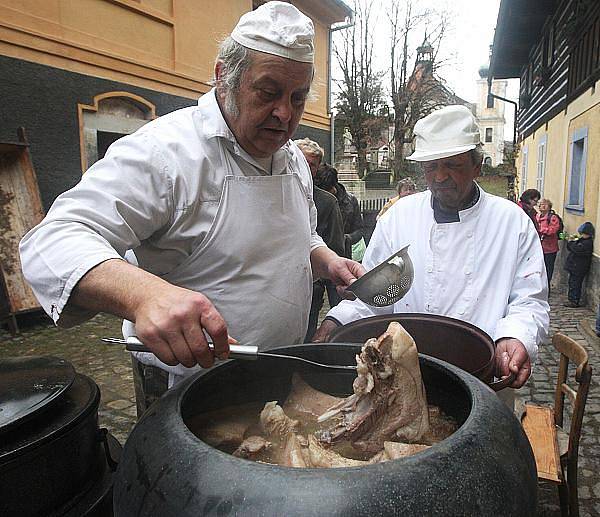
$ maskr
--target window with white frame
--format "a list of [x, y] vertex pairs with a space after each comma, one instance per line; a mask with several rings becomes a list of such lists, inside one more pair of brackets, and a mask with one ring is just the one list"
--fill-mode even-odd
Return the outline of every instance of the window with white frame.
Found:
[[570, 147], [569, 182], [569, 190], [567, 208], [573, 210], [584, 211], [584, 196], [587, 158], [588, 132], [588, 128], [584, 127], [574, 131], [571, 138]]
[[521, 175], [521, 195], [527, 188], [527, 179], [528, 157], [528, 146], [524, 146], [522, 152]]
[[537, 164], [536, 188], [539, 192], [543, 194], [545, 170], [547, 150], [547, 135], [543, 135], [540, 140], [538, 145]]

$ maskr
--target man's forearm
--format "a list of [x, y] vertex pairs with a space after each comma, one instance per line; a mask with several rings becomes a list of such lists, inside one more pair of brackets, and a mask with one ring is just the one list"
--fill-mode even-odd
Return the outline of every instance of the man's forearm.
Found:
[[112, 259], [100, 263], [83, 276], [72, 291], [67, 307], [72, 306], [94, 311], [109, 313], [133, 321], [136, 309], [148, 293], [154, 292], [167, 282], [121, 259]]
[[328, 268], [328, 265], [330, 261], [339, 257], [338, 255], [326, 246], [322, 246], [313, 250], [310, 256], [312, 269], [314, 278], [321, 278], [330, 279]]

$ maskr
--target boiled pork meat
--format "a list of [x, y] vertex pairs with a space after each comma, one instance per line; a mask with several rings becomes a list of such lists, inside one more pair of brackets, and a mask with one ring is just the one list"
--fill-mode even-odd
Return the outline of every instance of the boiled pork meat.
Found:
[[410, 456], [427, 449], [431, 446], [428, 445], [400, 443], [396, 442], [386, 442], [384, 444], [384, 449], [381, 451], [370, 460], [370, 463], [378, 463]]
[[366, 465], [369, 462], [347, 458], [321, 445], [314, 436], [310, 435], [307, 438], [298, 433], [298, 421], [287, 416], [282, 408], [274, 402], [268, 402], [261, 413], [260, 420], [263, 431], [273, 443], [271, 461], [276, 464], [291, 467], [302, 467], [325, 468], [346, 467]]
[[309, 434], [308, 439], [308, 461], [311, 467], [328, 468], [336, 468], [368, 465], [370, 462], [345, 457], [330, 449], [325, 447], [313, 436]]
[[353, 394], [333, 406], [318, 418], [321, 423], [333, 419], [333, 426], [317, 434], [319, 439], [323, 444], [331, 444], [343, 440], [349, 440], [356, 449], [366, 452], [376, 453], [382, 450], [386, 441], [399, 441], [415, 443], [429, 430], [428, 407], [415, 342], [405, 329], [398, 322], [392, 322], [380, 337], [370, 339], [366, 342], [357, 358], [357, 371], [358, 375], [353, 384]]
[[233, 452], [233, 456], [248, 459], [256, 459], [263, 453], [272, 447], [272, 443], [260, 436], [250, 436], [244, 440], [238, 448]]
[[260, 415], [260, 423], [264, 433], [275, 446], [273, 449], [275, 454], [273, 462], [280, 465], [292, 467], [308, 467], [305, 447], [307, 444], [306, 439], [298, 434], [298, 430], [299, 422], [287, 416], [281, 407], [274, 401], [266, 403], [264, 408]]
[[283, 406], [283, 411], [288, 414], [302, 415], [306, 419], [314, 420], [330, 407], [342, 401], [343, 399], [319, 391], [313, 388], [302, 379], [295, 371], [292, 377], [292, 388]]

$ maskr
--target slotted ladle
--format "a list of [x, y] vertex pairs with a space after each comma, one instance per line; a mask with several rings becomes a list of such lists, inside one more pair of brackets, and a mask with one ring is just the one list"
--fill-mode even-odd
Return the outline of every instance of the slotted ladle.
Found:
[[352, 283], [346, 290], [352, 292], [363, 302], [374, 307], [382, 307], [394, 304], [406, 295], [412, 285], [414, 277], [414, 271], [413, 264], [408, 253], [408, 245], [394, 254], [377, 266]]

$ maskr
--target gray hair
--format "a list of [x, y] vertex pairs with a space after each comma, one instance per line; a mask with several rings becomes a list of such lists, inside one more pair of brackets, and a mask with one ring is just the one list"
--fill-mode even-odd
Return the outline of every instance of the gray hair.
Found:
[[301, 151], [306, 153], [306, 154], [318, 156], [321, 161], [324, 155], [324, 150], [318, 143], [314, 141], [309, 138], [299, 139], [293, 142], [299, 147]]
[[240, 114], [236, 101], [236, 95], [239, 90], [243, 73], [249, 68], [252, 63], [252, 57], [248, 49], [237, 42], [228, 36], [221, 42], [217, 56], [216, 61], [223, 63], [221, 77], [212, 81], [213, 85], [217, 86], [222, 88], [225, 94], [225, 110], [234, 117]]
[[[218, 80], [215, 78], [211, 81], [211, 85], [222, 88], [225, 94], [225, 103], [224, 108], [227, 113], [234, 117], [239, 116], [239, 110], [236, 99], [244, 72], [248, 70], [252, 64], [252, 55], [254, 51], [248, 49], [229, 36], [227, 36], [221, 41], [216, 59], [216, 62], [222, 62], [223, 66], [221, 76]], [[312, 87], [307, 96], [307, 101], [315, 101], [317, 98]], [[315, 73], [315, 69], [313, 64], [311, 83]]]
[[416, 190], [416, 185], [412, 178], [408, 177], [405, 177], [398, 181], [396, 188], [396, 189], [399, 194], [403, 187], [409, 187], [413, 189], [414, 190]]
[[482, 144], [477, 144], [477, 146], [473, 149], [470, 152], [472, 163], [477, 166], [478, 165], [482, 164], [484, 157], [483, 147]]

